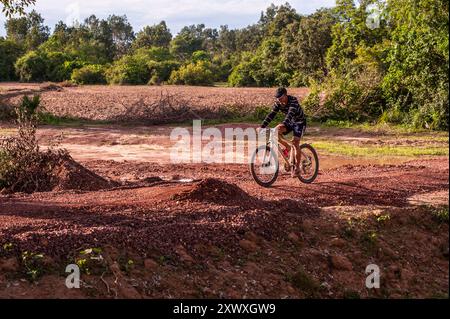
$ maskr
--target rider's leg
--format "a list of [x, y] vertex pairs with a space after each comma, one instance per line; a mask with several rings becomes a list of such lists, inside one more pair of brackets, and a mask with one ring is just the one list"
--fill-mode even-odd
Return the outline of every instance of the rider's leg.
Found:
[[291, 150], [291, 146], [287, 140], [283, 138], [284, 133], [288, 132], [287, 131], [287, 129], [285, 125], [284, 124], [280, 124], [276, 127], [278, 134], [278, 140], [286, 149], [290, 151]]
[[302, 139], [299, 137], [294, 137], [292, 143], [295, 150], [296, 161], [295, 162], [295, 172], [298, 173], [300, 169], [301, 157], [300, 140]]

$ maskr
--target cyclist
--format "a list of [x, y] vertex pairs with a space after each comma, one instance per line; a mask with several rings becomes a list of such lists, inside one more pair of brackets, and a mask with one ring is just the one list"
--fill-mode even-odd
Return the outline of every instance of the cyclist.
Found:
[[296, 161], [294, 170], [292, 172], [292, 177], [297, 177], [300, 173], [301, 152], [300, 149], [300, 141], [306, 129], [306, 119], [305, 114], [297, 98], [288, 94], [286, 88], [282, 87], [277, 89], [275, 96], [276, 101], [271, 113], [268, 114], [261, 127], [263, 129], [267, 127], [277, 114], [280, 111], [286, 115], [284, 121], [276, 127], [280, 143], [286, 148], [287, 152], [285, 155], [288, 155], [292, 148], [290, 144], [282, 137], [293, 131], [293, 136], [292, 145], [295, 150]]

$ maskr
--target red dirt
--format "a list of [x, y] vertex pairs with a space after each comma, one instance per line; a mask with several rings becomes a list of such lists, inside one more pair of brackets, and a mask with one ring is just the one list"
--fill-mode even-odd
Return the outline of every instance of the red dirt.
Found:
[[71, 190], [95, 191], [110, 188], [113, 186], [117, 185], [117, 183], [110, 182], [81, 165], [75, 161], [69, 156], [68, 156], [61, 159], [53, 169], [51, 173], [52, 177], [51, 182], [50, 189], [54, 191]]
[[193, 186], [194, 187], [187, 191], [176, 195], [172, 199], [179, 200], [184, 200], [226, 205], [248, 205], [256, 201], [244, 191], [236, 185], [215, 179], [210, 178], [201, 181]]
[[[86, 163], [89, 168], [103, 176], [117, 178], [124, 174], [133, 174], [141, 180], [175, 172], [181, 176], [191, 178], [213, 176], [220, 179], [206, 179], [199, 182], [185, 183], [147, 179], [155, 186], [143, 187], [139, 182], [111, 190], [80, 192], [71, 191], [0, 196], [0, 246], [14, 242], [13, 252], [3, 254], [5, 258], [26, 250], [44, 253], [62, 268], [75, 252], [85, 248], [114, 246], [113, 251], [105, 250], [104, 254], [112, 259], [110, 267], [126, 258], [136, 261], [135, 271], [123, 277], [123, 285], [116, 287], [116, 293], [109, 291], [98, 277], [88, 277], [88, 282], [96, 290], [82, 289], [84, 296], [109, 297], [234, 297], [342, 297], [355, 293], [362, 297], [418, 297], [444, 295], [448, 292], [448, 224], [437, 223], [429, 208], [411, 206], [407, 199], [413, 195], [448, 190], [448, 159], [417, 161], [402, 165], [347, 166], [322, 172], [316, 184], [306, 186], [283, 176], [273, 189], [260, 189], [251, 180], [246, 166], [133, 164], [97, 161]], [[382, 267], [384, 288], [374, 292], [364, 288], [364, 269], [371, 262]], [[9, 286], [15, 279], [10, 276], [0, 280], [0, 296], [17, 296]], [[296, 281], [300, 269], [321, 288], [306, 288]], [[350, 261], [351, 270], [342, 269], [329, 260]], [[61, 297], [61, 292], [49, 291], [39, 296]], [[383, 214], [391, 215], [384, 225], [376, 220]], [[376, 240], [367, 240], [367, 235], [376, 230]], [[113, 287], [115, 278], [107, 275], [105, 280]], [[184, 278], [189, 273], [196, 278], [193, 283]], [[25, 284], [20, 284], [27, 293], [32, 293]], [[0, 257], [0, 269], [7, 260]], [[350, 230], [349, 217], [354, 221]], [[147, 277], [157, 281], [151, 284]]]

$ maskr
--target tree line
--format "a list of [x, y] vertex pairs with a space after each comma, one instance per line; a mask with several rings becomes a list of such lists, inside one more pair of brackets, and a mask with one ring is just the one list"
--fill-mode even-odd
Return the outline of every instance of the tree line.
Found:
[[70, 81], [80, 84], [163, 84], [212, 85], [216, 82], [227, 82], [229, 86], [258, 86], [262, 87], [285, 86], [310, 86], [311, 93], [304, 103], [309, 112], [329, 119], [359, 121], [371, 119], [437, 129], [448, 128], [448, 0], [337, 0], [334, 8], [320, 9], [309, 15], [300, 14], [287, 3], [279, 6], [272, 5], [262, 12], [259, 21], [242, 29], [231, 29], [227, 26], [209, 28], [202, 24], [186, 26], [176, 35], [172, 34], [164, 21], [135, 32], [126, 16], [112, 15], [103, 20], [93, 15], [71, 27], [59, 21], [51, 32], [41, 15], [36, 10], [21, 16], [9, 17], [5, 23], [6, 37], [0, 39], [0, 81]]

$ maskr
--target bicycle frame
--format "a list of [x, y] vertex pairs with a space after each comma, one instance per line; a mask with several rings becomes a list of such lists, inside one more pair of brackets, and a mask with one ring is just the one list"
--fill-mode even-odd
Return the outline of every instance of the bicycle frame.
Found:
[[[275, 145], [276, 147], [277, 152], [281, 157], [284, 161], [287, 166], [286, 165], [286, 170], [291, 170], [295, 163], [296, 158], [294, 154], [296, 153], [294, 152], [290, 152], [289, 157], [289, 158], [286, 157], [281, 150], [281, 146], [280, 139], [281, 139], [287, 143], [290, 144], [292, 143], [286, 139], [277, 135], [277, 130], [273, 128], [269, 129], [266, 129], [269, 133], [269, 137], [267, 143], [267, 145], [271, 147], [273, 149], [275, 149]], [[301, 157], [304, 158], [308, 159], [308, 156], [301, 150], [300, 149], [301, 155]]]
[[290, 152], [290, 158], [288, 158], [281, 152], [280, 145], [282, 145], [279, 141], [280, 138], [287, 143], [291, 144], [290, 143], [289, 141], [281, 137], [275, 137], [277, 136], [276, 131], [278, 130], [274, 129], [266, 129], [269, 133], [269, 137], [267, 143], [267, 145], [273, 149], [275, 149], [275, 144], [276, 146], [277, 152], [289, 167], [290, 169], [294, 164], [295, 166], [295, 156], [293, 156], [294, 152]]

